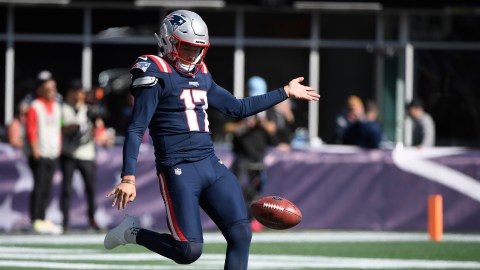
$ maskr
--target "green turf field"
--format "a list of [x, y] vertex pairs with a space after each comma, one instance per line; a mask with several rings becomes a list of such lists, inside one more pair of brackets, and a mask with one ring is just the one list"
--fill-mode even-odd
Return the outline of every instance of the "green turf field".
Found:
[[[249, 265], [249, 269], [287, 269], [291, 270], [304, 269], [480, 269], [480, 234], [445, 234], [441, 242], [430, 242], [426, 233], [348, 232], [329, 231], [299, 232], [289, 231], [287, 232], [267, 232], [254, 234]], [[148, 269], [206, 269], [210, 270], [223, 269], [225, 243], [220, 233], [210, 232], [205, 234], [205, 244], [203, 256], [192, 265], [178, 265], [139, 246], [128, 245], [109, 251], [103, 248], [103, 234], [76, 234], [56, 236], [24, 235], [0, 235], [0, 269], [133, 269], [137, 270]]]

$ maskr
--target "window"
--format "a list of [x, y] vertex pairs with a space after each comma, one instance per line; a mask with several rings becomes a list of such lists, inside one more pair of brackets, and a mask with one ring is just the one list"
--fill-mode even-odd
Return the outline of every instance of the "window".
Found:
[[448, 51], [434, 50], [418, 50], [414, 52], [416, 56], [415, 67], [415, 94], [424, 100], [426, 111], [430, 113], [436, 124], [436, 145], [443, 146], [466, 146], [479, 147], [480, 131], [480, 92], [478, 88], [480, 84], [480, 78], [475, 70], [480, 70], [480, 51], [456, 51], [452, 50]]
[[[291, 48], [287, 49], [281, 48], [266, 48], [248, 47], [245, 51], [245, 80], [252, 76], [257, 75], [263, 77], [267, 82], [268, 90], [270, 90], [285, 86], [290, 80], [301, 76], [305, 77], [304, 83], [308, 85], [309, 63], [309, 49], [297, 49]], [[292, 100], [292, 105], [295, 116], [295, 127], [308, 127], [308, 101]], [[244, 96], [247, 96], [246, 91]]]
[[395, 14], [387, 14], [383, 16], [384, 28], [384, 40], [389, 41], [395, 41], [399, 39], [399, 16]]
[[208, 27], [210, 37], [235, 37], [235, 18], [236, 14], [233, 12], [215, 12], [199, 11], [198, 13], [206, 23]]
[[55, 8], [31, 7], [14, 8], [15, 16], [15, 31], [18, 33], [39, 33], [62, 34], [83, 34], [83, 10], [79, 9], [61, 8], [63, 9]]
[[454, 41], [463, 41], [480, 42], [480, 34], [478, 30], [480, 26], [480, 16], [476, 15], [477, 16], [471, 15], [457, 15], [452, 17], [451, 22], [450, 38]]
[[311, 17], [309, 13], [259, 13], [255, 12], [245, 14], [245, 37], [270, 38], [310, 38], [310, 25]]
[[457, 14], [453, 15], [445, 14], [443, 15], [417, 15], [411, 16], [410, 24], [411, 26], [411, 39], [417, 41], [446, 41], [469, 42], [480, 42], [480, 33], [478, 29], [480, 25], [480, 16], [476, 15]]
[[0, 33], [5, 33], [7, 30], [7, 8], [4, 6], [0, 6]]
[[439, 41], [446, 40], [449, 38], [446, 36], [450, 35], [447, 25], [446, 20], [445, 22], [446, 17], [438, 15], [414, 15], [410, 17], [410, 39], [414, 41]]
[[15, 105], [27, 94], [33, 90], [34, 84], [38, 73], [43, 70], [49, 70], [56, 80], [59, 93], [64, 94], [68, 82], [72, 79], [81, 77], [81, 58], [82, 46], [74, 44], [40, 43], [15, 43]]
[[109, 10], [97, 9], [92, 11], [93, 22], [92, 25], [92, 34], [104, 37], [140, 36], [153, 36], [154, 33], [158, 33], [160, 25], [160, 13], [158, 9], [146, 10]]
[[321, 14], [320, 19], [320, 27], [321, 25], [320, 36], [323, 39], [347, 39], [352, 40], [356, 39], [363, 40], [375, 40], [375, 32], [376, 14]]
[[334, 137], [335, 117], [345, 107], [345, 103], [349, 95], [357, 95], [363, 100], [374, 99], [375, 88], [374, 87], [374, 55], [366, 52], [365, 50], [353, 49], [322, 49], [320, 53], [321, 62], [320, 75], [320, 91], [321, 97], [320, 102], [319, 125], [319, 136], [329, 144]]

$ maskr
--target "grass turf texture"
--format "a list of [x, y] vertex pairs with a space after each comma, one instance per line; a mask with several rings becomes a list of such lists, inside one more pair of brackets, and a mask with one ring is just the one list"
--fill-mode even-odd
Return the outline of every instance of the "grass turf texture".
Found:
[[[253, 243], [251, 247], [251, 254], [277, 254], [300, 255], [314, 256], [368, 258], [410, 259], [439, 260], [466, 261], [475, 261], [480, 262], [480, 243], [443, 242], [401, 242], [363, 243], [358, 243]], [[222, 244], [206, 244], [204, 248], [204, 253], [216, 253], [221, 254], [225, 252], [226, 245]], [[144, 252], [146, 249], [136, 246], [126, 246], [118, 249], [119, 252]]]
[[[480, 262], [480, 246], [480, 241], [474, 241], [460, 242], [452, 241], [432, 242], [427, 240], [423, 241], [378, 241], [371, 240], [363, 242], [280, 242], [278, 240], [270, 242], [253, 242], [251, 248], [251, 259], [259, 261], [255, 256], [269, 255], [275, 255], [279, 258], [289, 260], [288, 256], [303, 256], [315, 258], [320, 257], [358, 259], [389, 259], [464, 262]], [[167, 267], [162, 269], [208, 269], [212, 270], [223, 269], [222, 262], [226, 246], [226, 243], [206, 243], [204, 247], [204, 257], [211, 261], [213, 255], [217, 261], [214, 267], [208, 268], [196, 267], [197, 263], [187, 266], [181, 266], [164, 259], [157, 259], [154, 254], [142, 247], [134, 245], [122, 246], [110, 251], [104, 249], [101, 242], [92, 244], [75, 243], [63, 244], [27, 243], [17, 244], [4, 244], [0, 234], [0, 247], [8, 251], [9, 248], [31, 248], [40, 252], [44, 250], [45, 254], [55, 254], [56, 250], [66, 249], [66, 254], [78, 254], [80, 250], [86, 250], [93, 255], [107, 255], [105, 259], [88, 259], [88, 254], [81, 259], [62, 259], [61, 253], [57, 259], [41, 258], [18, 258], [6, 255], [0, 258], [0, 269], [63, 269], [56, 266], [50, 268], [46, 267], [8, 266], [1, 266], [12, 260], [22, 262], [34, 261], [52, 263], [69, 263], [64, 269], [96, 269], [94, 268], [81, 268], [80, 265], [87, 264], [132, 267], [151, 267], [160, 266]], [[133, 259], [120, 261], [116, 259], [111, 259], [107, 256], [121, 256], [123, 254], [146, 254], [154, 256], [137, 260]], [[312, 266], [306, 267], [300, 266], [289, 269], [346, 269], [367, 269], [354, 266], [344, 268], [336, 266], [331, 268], [324, 266], [317, 268]], [[480, 263], [477, 263], [479, 267], [457, 268], [442, 268], [438, 267], [414, 268], [409, 269], [480, 269]], [[394, 269], [396, 268], [380, 266], [375, 269]], [[77, 263], [80, 268], [74, 268]], [[253, 269], [263, 269], [258, 266]], [[24, 251], [25, 256], [30, 252]], [[96, 236], [101, 238], [102, 234]], [[403, 267], [397, 269], [408, 269]]]
[[[253, 243], [250, 250], [252, 254], [281, 254], [296, 255], [319, 256], [340, 257], [408, 259], [443, 260], [464, 261], [475, 261], [480, 262], [480, 243], [450, 242], [379, 242], [335, 243], [300, 243], [277, 242], [273, 243]], [[149, 252], [145, 248], [134, 245], [130, 245], [122, 246], [110, 251], [103, 250], [103, 246], [95, 245], [75, 245], [74, 249], [98, 249], [102, 252], [113, 253], [132, 253]], [[224, 254], [226, 248], [226, 244], [210, 244], [206, 243], [204, 247], [204, 253]], [[46, 248], [51, 247], [58, 248], [73, 249], [72, 245], [57, 245], [53, 246], [43, 245], [33, 245], [22, 245], [23, 247]]]

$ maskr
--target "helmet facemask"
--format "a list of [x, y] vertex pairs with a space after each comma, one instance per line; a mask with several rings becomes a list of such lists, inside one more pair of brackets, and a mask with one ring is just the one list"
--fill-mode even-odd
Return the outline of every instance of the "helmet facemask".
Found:
[[[190, 75], [195, 75], [199, 70], [208, 49], [209, 45], [207, 43], [206, 45], [194, 43], [189, 42], [181, 40], [173, 34], [170, 39], [172, 45], [172, 54], [169, 58], [173, 60], [172, 62], [179, 71], [186, 73]], [[195, 50], [195, 48], [198, 49], [198, 53], [196, 55], [191, 52]]]

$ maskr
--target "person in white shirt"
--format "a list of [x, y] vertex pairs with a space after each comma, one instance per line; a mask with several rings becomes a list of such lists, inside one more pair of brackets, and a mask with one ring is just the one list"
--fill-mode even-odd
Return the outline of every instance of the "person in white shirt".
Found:
[[435, 144], [435, 124], [433, 118], [424, 110], [424, 106], [423, 101], [418, 98], [414, 98], [411, 102], [407, 104], [407, 110], [409, 115], [413, 121], [412, 140], [412, 146], [419, 147], [433, 147]]
[[53, 180], [57, 165], [62, 143], [61, 128], [61, 106], [55, 98], [57, 94], [57, 86], [56, 81], [51, 77], [38, 79], [36, 86], [36, 98], [30, 103], [26, 118], [26, 122], [27, 152], [29, 165], [32, 171], [34, 184], [30, 199], [30, 215], [33, 231], [42, 234], [58, 234], [62, 233], [61, 227], [46, 219], [46, 212], [50, 199]]
[[66, 101], [62, 107], [62, 124], [63, 143], [61, 159], [61, 165], [63, 176], [63, 181], [61, 197], [61, 209], [63, 213], [63, 230], [68, 232], [70, 219], [69, 214], [70, 204], [72, 193], [72, 181], [75, 170], [79, 171], [84, 181], [88, 207], [88, 226], [92, 229], [99, 230], [94, 218], [96, 207], [95, 195], [96, 175], [96, 152], [93, 128], [93, 124], [89, 116], [89, 108], [85, 101], [86, 99], [86, 92], [79, 80], [73, 80], [67, 91]]

